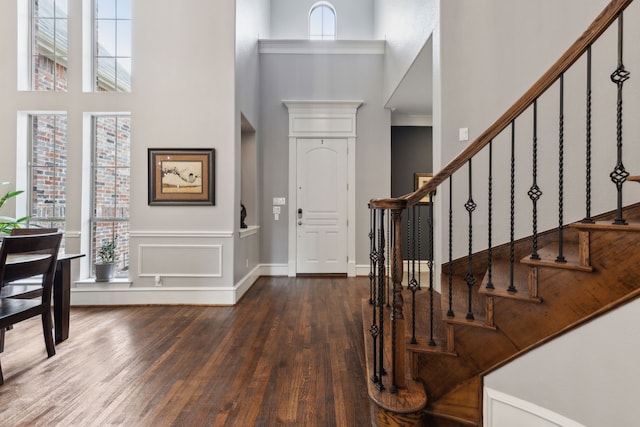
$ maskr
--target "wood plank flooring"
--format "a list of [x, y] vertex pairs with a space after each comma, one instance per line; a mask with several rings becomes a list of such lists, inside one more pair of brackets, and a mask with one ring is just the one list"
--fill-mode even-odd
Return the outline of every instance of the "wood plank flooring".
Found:
[[23, 322], [7, 333], [5, 351], [0, 355], [6, 383], [0, 387], [0, 426], [366, 426], [371, 425], [364, 362], [363, 337], [360, 308], [362, 299], [368, 297], [368, 278], [303, 278], [272, 277], [260, 278], [235, 307], [173, 306], [123, 307], [72, 307], [70, 338], [57, 346], [57, 355], [47, 360], [39, 318]]

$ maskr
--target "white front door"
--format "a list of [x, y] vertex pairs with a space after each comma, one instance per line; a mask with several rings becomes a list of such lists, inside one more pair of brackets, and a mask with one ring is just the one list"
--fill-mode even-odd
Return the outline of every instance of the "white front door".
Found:
[[297, 273], [347, 273], [347, 139], [297, 139], [297, 179], [296, 183], [297, 203], [295, 220], [297, 225]]

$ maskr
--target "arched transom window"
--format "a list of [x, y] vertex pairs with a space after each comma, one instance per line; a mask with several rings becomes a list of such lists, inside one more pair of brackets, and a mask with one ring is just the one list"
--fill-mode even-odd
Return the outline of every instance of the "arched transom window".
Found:
[[309, 40], [336, 40], [336, 16], [334, 7], [326, 2], [320, 2], [313, 5], [310, 11], [309, 18]]

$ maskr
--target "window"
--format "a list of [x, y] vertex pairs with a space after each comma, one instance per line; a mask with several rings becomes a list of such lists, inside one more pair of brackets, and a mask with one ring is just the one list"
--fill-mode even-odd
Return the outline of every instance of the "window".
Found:
[[67, 84], [68, 27], [67, 20], [68, 11], [67, 0], [32, 0], [30, 4], [30, 45], [30, 60], [31, 78], [30, 89], [36, 91], [67, 91]]
[[131, 92], [131, 0], [95, 0], [94, 21], [94, 91], [123, 92]]
[[336, 16], [334, 8], [328, 3], [323, 2], [317, 4], [312, 7], [309, 16], [309, 40], [336, 40]]
[[91, 229], [91, 251], [93, 260], [97, 262], [97, 250], [104, 241], [108, 241], [113, 238], [117, 238], [116, 263], [116, 277], [127, 277], [129, 261], [129, 218], [130, 196], [130, 152], [131, 120], [129, 115], [95, 115], [93, 119], [93, 158], [92, 165], [93, 191]]
[[31, 193], [28, 202], [29, 226], [56, 228], [63, 232], [65, 228], [66, 202], [67, 172], [67, 117], [63, 114], [32, 114], [30, 118], [30, 155], [28, 179], [28, 187]]

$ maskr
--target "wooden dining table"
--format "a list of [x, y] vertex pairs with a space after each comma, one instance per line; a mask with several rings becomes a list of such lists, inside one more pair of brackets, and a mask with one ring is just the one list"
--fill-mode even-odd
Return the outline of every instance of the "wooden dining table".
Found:
[[56, 344], [66, 340], [69, 336], [70, 297], [71, 281], [71, 260], [86, 256], [80, 253], [74, 254], [60, 253], [57, 259], [56, 272], [53, 287], [53, 304], [55, 340]]
[[[76, 253], [78, 254], [59, 253], [57, 259], [55, 276], [53, 286], [53, 297], [54, 336], [56, 344], [66, 340], [69, 336], [70, 299], [71, 279], [71, 260], [86, 256], [84, 254]], [[20, 256], [7, 258], [7, 262], [20, 262], [25, 255]], [[32, 255], [26, 255], [27, 257], [42, 256], [36, 254]]]

